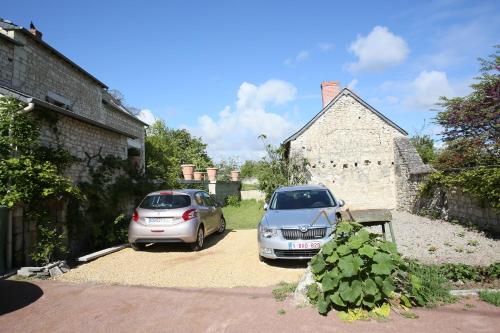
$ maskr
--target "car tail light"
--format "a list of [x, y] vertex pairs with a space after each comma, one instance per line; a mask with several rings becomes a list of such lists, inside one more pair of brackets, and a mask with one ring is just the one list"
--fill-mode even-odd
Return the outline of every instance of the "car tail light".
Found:
[[138, 214], [137, 210], [134, 210], [134, 212], [132, 218], [134, 222], [138, 222], [139, 218], [139, 214]]
[[196, 209], [191, 209], [186, 211], [185, 211], [182, 216], [182, 219], [185, 221], [191, 220], [197, 216], [197, 212]]

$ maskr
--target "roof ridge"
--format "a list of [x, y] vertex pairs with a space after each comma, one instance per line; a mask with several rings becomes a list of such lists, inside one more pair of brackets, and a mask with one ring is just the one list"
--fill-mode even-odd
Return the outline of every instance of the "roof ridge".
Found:
[[378, 116], [385, 122], [403, 134], [408, 136], [407, 132], [384, 115], [366, 102], [358, 95], [348, 88], [344, 86], [340, 91], [327, 105], [323, 107], [319, 113], [318, 113], [308, 122], [300, 129], [282, 142], [285, 144], [296, 139], [300, 135], [306, 130], [330, 108], [334, 104], [339, 100], [341, 96], [347, 95], [351, 95], [356, 101], [364, 106], [369, 110], [374, 113]]

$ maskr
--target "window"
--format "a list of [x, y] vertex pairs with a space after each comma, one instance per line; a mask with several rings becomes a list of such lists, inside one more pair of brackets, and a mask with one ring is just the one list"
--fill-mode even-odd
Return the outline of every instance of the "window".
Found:
[[210, 195], [205, 192], [203, 192], [203, 199], [206, 207], [207, 206], [212, 207], [216, 206], [216, 204], [215, 202]]
[[284, 210], [297, 209], [320, 208], [332, 207], [336, 206], [336, 203], [328, 190], [298, 190], [294, 191], [290, 191], [278, 192], [272, 199], [270, 209]]
[[202, 206], [206, 205], [204, 203], [203, 196], [203, 192], [197, 192], [194, 196], [195, 201], [197, 205]]
[[71, 110], [71, 104], [70, 100], [58, 94], [49, 91], [46, 96], [45, 100], [49, 103], [68, 110]]
[[139, 208], [150, 209], [173, 209], [185, 207], [191, 205], [191, 200], [188, 195], [180, 194], [159, 194], [155, 195], [151, 195], [146, 197], [141, 203]]

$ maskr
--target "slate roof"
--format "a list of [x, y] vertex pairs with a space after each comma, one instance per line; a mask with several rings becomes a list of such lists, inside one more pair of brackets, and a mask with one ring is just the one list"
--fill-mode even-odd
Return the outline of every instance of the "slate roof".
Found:
[[318, 119], [334, 104], [339, 100], [341, 96], [345, 95], [349, 95], [353, 97], [357, 102], [361, 104], [374, 113], [379, 117], [385, 122], [400, 132], [404, 135], [408, 135], [407, 132], [377, 110], [367, 103], [360, 97], [348, 88], [343, 88], [335, 98], [329, 103], [317, 114], [307, 123], [298, 131], [284, 141], [283, 144], [287, 143], [294, 140], [303, 133]]

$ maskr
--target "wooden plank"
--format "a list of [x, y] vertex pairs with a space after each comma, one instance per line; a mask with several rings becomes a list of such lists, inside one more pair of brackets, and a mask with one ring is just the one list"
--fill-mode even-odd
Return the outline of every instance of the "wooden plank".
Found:
[[128, 244], [124, 244], [101, 250], [81, 257], [77, 259], [79, 263], [80, 262], [87, 262], [106, 255], [116, 252], [125, 248], [128, 247]]
[[366, 209], [364, 210], [347, 210], [341, 212], [342, 220], [345, 221], [354, 221], [359, 223], [368, 222], [378, 222], [387, 221], [387, 222], [392, 220], [392, 215], [389, 209]]

